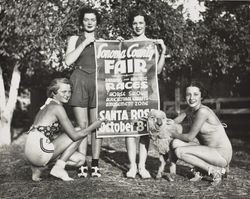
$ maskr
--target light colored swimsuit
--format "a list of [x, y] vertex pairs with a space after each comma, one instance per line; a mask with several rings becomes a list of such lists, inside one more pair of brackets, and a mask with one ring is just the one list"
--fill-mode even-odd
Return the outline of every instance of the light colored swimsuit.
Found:
[[[216, 149], [219, 154], [227, 161], [227, 164], [229, 164], [232, 158], [232, 146], [228, 137], [222, 124], [220, 123], [217, 125], [212, 124], [206, 121], [202, 126], [199, 133], [198, 133], [197, 137], [201, 145], [207, 146]], [[211, 112], [211, 111], [208, 107], [204, 106], [199, 107], [202, 108], [204, 108]]]
[[228, 137], [227, 136], [224, 127], [221, 125], [223, 124], [215, 125], [210, 124], [207, 122], [205, 122], [202, 127], [199, 134], [198, 135], [198, 139], [202, 145], [205, 145], [216, 149], [218, 151], [217, 152], [227, 161], [228, 165], [232, 158], [232, 147]]

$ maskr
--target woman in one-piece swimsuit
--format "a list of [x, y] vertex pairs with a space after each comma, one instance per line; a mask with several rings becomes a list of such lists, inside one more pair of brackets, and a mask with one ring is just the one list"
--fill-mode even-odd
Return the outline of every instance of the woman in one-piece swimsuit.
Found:
[[[191, 123], [190, 129], [187, 133], [181, 134], [173, 134], [172, 137], [175, 138], [172, 143], [172, 147], [178, 159], [180, 159], [211, 174], [213, 178], [213, 184], [217, 184], [221, 181], [222, 177], [225, 173], [229, 166], [232, 156], [232, 147], [229, 139], [222, 124], [218, 118], [212, 110], [208, 107], [202, 104], [201, 102], [204, 97], [204, 90], [202, 86], [199, 82], [191, 82], [186, 88], [186, 101], [188, 105], [188, 109], [184, 113], [180, 114], [176, 119], [175, 117], [175, 122], [180, 123], [187, 117]], [[193, 181], [201, 179], [200, 172], [195, 172], [195, 177], [191, 180]], [[197, 138], [199, 141], [199, 143], [193, 141]]]

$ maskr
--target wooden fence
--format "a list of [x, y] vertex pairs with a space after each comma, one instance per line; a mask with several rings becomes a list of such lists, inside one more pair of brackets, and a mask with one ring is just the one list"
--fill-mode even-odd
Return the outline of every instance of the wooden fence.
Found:
[[[250, 114], [250, 98], [248, 97], [246, 98], [221, 98], [207, 99], [202, 102], [203, 104], [207, 105], [211, 108], [219, 115], [224, 115], [226, 114], [231, 115], [246, 114]], [[163, 104], [163, 109], [166, 113], [171, 114], [179, 114], [181, 109], [187, 104], [183, 101], [164, 101]]]

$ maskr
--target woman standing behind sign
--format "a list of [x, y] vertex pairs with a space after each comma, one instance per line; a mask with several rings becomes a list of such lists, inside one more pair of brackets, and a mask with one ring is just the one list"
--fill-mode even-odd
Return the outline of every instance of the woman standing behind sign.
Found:
[[[94, 42], [96, 38], [96, 28], [100, 21], [100, 17], [97, 11], [91, 8], [84, 8], [80, 10], [79, 18], [79, 22], [83, 29], [83, 34], [79, 36], [73, 36], [69, 38], [65, 59], [67, 65], [75, 64], [75, 69], [73, 73], [70, 78], [72, 82], [73, 86], [73, 91], [71, 99], [69, 103], [73, 107], [73, 111], [76, 118], [77, 122], [81, 129], [85, 129], [89, 124], [93, 123], [96, 119], [96, 88], [95, 83], [96, 67], [95, 63]], [[91, 141], [92, 143], [92, 158], [91, 177], [100, 177], [101, 175], [98, 164], [100, 154], [102, 139], [96, 139], [95, 133], [93, 133]], [[84, 138], [78, 150], [84, 155], [86, 159], [87, 149], [87, 138]], [[79, 176], [87, 177], [88, 172], [88, 168], [86, 162], [85, 165], [79, 168]]]
[[[151, 177], [150, 173], [146, 170], [145, 166], [149, 145], [149, 137], [147, 136], [141, 136], [139, 142], [139, 162], [138, 167], [137, 169], [136, 158], [136, 138], [134, 137], [126, 137], [126, 145], [130, 164], [130, 168], [126, 175], [129, 178], [135, 178], [137, 171], [142, 178], [151, 178]], [[149, 40], [149, 38], [145, 35], [145, 31], [147, 23], [147, 16], [142, 12], [138, 11], [135, 11], [131, 12], [128, 19], [129, 25], [132, 29], [132, 38], [129, 40], [139, 40], [143, 41], [145, 40]], [[160, 40], [155, 40], [157, 45], [158, 43], [160, 47], [160, 55], [158, 51], [155, 58], [158, 59], [157, 70], [157, 74], [161, 73], [163, 67], [165, 62], [165, 57], [166, 47], [162, 39], [158, 39]]]

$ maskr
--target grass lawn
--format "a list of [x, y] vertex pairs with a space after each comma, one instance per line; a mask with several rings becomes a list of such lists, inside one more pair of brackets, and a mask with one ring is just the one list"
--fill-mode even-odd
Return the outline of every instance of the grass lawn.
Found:
[[[241, 139], [231, 138], [234, 151], [229, 176], [219, 185], [215, 187], [210, 185], [210, 181], [204, 180], [197, 182], [189, 182], [190, 172], [190, 168], [181, 162], [178, 162], [177, 171], [178, 174], [174, 182], [168, 182], [165, 176], [159, 180], [154, 179], [159, 165], [158, 155], [151, 144], [147, 163], [147, 167], [153, 177], [152, 179], [144, 180], [137, 176], [136, 179], [127, 179], [124, 176], [128, 168], [128, 163], [124, 140], [123, 138], [110, 139], [111, 146], [116, 149], [114, 153], [110, 153], [104, 150], [102, 151], [100, 162], [102, 177], [98, 178], [78, 178], [75, 170], [69, 170], [69, 175], [76, 179], [71, 182], [64, 182], [49, 175], [49, 169], [42, 174], [43, 180], [40, 182], [33, 182], [31, 179], [31, 172], [28, 162], [24, 159], [23, 146], [27, 135], [23, 135], [13, 142], [12, 146], [5, 146], [0, 148], [0, 199], [6, 199], [27, 198], [52, 199], [56, 198], [61, 199], [66, 198], [70, 199], [85, 198], [150, 198], [211, 198], [249, 198], [250, 192], [250, 141]], [[103, 142], [103, 146], [107, 145], [107, 139]], [[87, 156], [89, 164], [91, 156]], [[168, 172], [168, 165], [165, 170]]]

